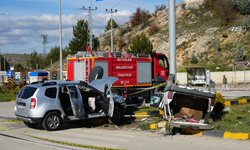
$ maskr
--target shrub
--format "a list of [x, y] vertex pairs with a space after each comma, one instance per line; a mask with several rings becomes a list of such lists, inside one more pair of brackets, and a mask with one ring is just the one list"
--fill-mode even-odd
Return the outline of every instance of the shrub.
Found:
[[224, 110], [225, 105], [224, 104], [225, 100], [222, 95], [221, 93], [216, 93], [215, 104], [213, 111], [213, 112], [218, 113], [222, 112], [223, 108]]
[[193, 54], [195, 53], [193, 53], [190, 59], [190, 63], [195, 64], [199, 63], [198, 62], [198, 58]]
[[228, 38], [228, 35], [225, 33], [223, 33], [222, 37], [227, 38]]
[[132, 31], [131, 30], [129, 26], [129, 24], [127, 24], [126, 31], [128, 32]]
[[141, 130], [149, 130], [150, 128], [150, 124], [148, 122], [144, 122], [140, 124], [139, 127]]
[[166, 9], [166, 5], [162, 4], [160, 5], [155, 5], [155, 13], [154, 11], [156, 17], [157, 12], [160, 11], [165, 10]]
[[21, 89], [17, 87], [18, 88], [15, 88], [14, 90], [10, 91], [15, 94], [18, 94]]
[[135, 13], [133, 13], [130, 17], [130, 19], [132, 27], [133, 27], [142, 23], [145, 23], [150, 18], [150, 14], [148, 10], [147, 11], [143, 10], [142, 10], [139, 8], [137, 8]]
[[11, 85], [11, 89], [14, 90], [17, 86], [15, 82], [14, 81]]
[[149, 28], [148, 31], [149, 35], [151, 35], [155, 33], [159, 30], [159, 28], [157, 24], [153, 23]]
[[18, 88], [20, 88], [20, 90], [23, 86], [23, 85], [20, 81], [18, 84]]
[[118, 46], [120, 50], [123, 46], [127, 45], [126, 44], [124, 39], [123, 39], [119, 39], [118, 42]]

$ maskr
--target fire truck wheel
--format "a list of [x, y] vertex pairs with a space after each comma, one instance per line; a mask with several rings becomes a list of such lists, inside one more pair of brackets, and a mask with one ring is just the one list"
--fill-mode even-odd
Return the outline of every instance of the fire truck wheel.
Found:
[[121, 114], [121, 109], [120, 108], [116, 106], [114, 109], [113, 116], [108, 118], [108, 122], [111, 124], [118, 124], [120, 122], [122, 113]]

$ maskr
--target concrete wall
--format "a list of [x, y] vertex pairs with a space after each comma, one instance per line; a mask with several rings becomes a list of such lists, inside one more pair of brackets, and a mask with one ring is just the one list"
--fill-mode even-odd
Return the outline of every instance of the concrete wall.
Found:
[[[224, 74], [227, 78], [228, 83], [234, 83], [235, 77], [235, 72], [229, 71], [226, 71], [222, 72], [212, 72], [210, 73], [211, 77], [212, 80], [216, 83], [222, 83], [222, 80]], [[185, 72], [181, 73], [177, 73], [177, 80], [178, 80], [180, 84], [186, 84], [187, 82], [187, 73]], [[244, 83], [244, 71], [236, 71], [236, 83]], [[245, 82], [250, 82], [250, 71], [246, 71], [245, 74]]]

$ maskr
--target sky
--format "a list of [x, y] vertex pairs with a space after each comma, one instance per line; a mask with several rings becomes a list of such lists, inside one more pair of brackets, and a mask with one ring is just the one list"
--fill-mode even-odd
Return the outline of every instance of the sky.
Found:
[[[0, 43], [1, 53], [29, 54], [33, 52], [34, 48], [39, 53], [43, 53], [44, 48], [42, 34], [47, 35], [46, 53], [49, 53], [51, 48], [60, 45], [59, 18], [59, 0], [0, 0]], [[81, 10], [77, 9], [83, 7], [87, 8], [90, 7], [90, 2], [92, 1], [92, 8], [97, 7], [97, 10], [93, 10], [92, 13], [93, 35], [98, 36], [103, 33], [106, 25], [111, 16], [112, 15], [105, 10], [117, 10], [117, 13], [113, 13], [113, 18], [118, 25], [123, 25], [124, 23], [129, 21], [129, 17], [135, 12], [136, 8], [141, 7], [151, 13], [155, 12], [155, 6], [163, 4], [168, 7], [168, 0], [106, 0], [100, 1], [92, 0], [61, 0], [62, 34], [62, 47], [68, 46], [68, 44], [73, 37], [73, 26], [77, 24], [77, 21], [81, 19], [88, 20], [88, 10]], [[183, 2], [183, 0], [175, 0], [176, 3]], [[5, 15], [5, 13], [9, 13], [9, 15]]]

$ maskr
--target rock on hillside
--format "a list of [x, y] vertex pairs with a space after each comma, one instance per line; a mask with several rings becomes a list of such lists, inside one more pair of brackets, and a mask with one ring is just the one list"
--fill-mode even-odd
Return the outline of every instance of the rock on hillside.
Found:
[[[176, 43], [177, 63], [177, 67], [181, 66], [187, 62], [190, 58], [193, 53], [197, 56], [199, 60], [204, 60], [204, 58], [213, 57], [208, 54], [214, 53], [215, 48], [211, 48], [217, 38], [218, 38], [222, 44], [226, 40], [230, 40], [231, 35], [230, 31], [231, 29], [230, 27], [226, 28], [221, 26], [220, 21], [215, 21], [212, 13], [208, 11], [202, 10], [198, 10], [199, 6], [204, 0], [183, 0], [187, 3], [178, 3], [176, 6]], [[136, 26], [132, 28], [130, 22], [128, 22], [121, 26], [117, 28], [113, 29], [114, 39], [114, 51], [125, 52], [129, 47], [134, 37], [138, 34], [145, 33], [150, 39], [153, 44], [153, 50], [159, 53], [163, 53], [169, 57], [169, 48], [168, 17], [169, 19], [168, 9], [165, 10], [159, 11], [155, 14], [151, 14], [151, 18], [149, 19], [148, 24], [143, 24]], [[107, 31], [99, 36], [100, 46], [98, 51], [110, 51], [111, 47], [110, 37], [111, 31]], [[149, 35], [148, 30], [152, 24], [156, 24], [160, 29], [156, 34]], [[227, 33], [228, 37], [227, 39], [221, 37], [224, 32]], [[200, 15], [204, 22], [212, 22], [203, 26], [203, 21], [201, 24], [201, 20]], [[124, 44], [121, 44], [121, 41], [124, 41]], [[196, 12], [193, 8], [197, 8]]]

